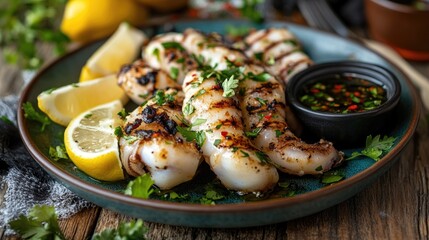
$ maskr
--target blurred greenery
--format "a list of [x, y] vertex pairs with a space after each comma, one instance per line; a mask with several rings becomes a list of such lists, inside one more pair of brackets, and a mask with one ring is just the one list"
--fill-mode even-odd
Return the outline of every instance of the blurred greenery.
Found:
[[0, 42], [1, 52], [7, 63], [13, 64], [25, 69], [38, 69], [43, 63], [43, 58], [37, 50], [38, 46], [36, 43], [45, 43], [52, 44], [54, 48], [54, 53], [57, 55], [64, 53], [66, 49], [66, 45], [69, 40], [59, 29], [60, 20], [65, 6], [66, 0], [0, 0]]

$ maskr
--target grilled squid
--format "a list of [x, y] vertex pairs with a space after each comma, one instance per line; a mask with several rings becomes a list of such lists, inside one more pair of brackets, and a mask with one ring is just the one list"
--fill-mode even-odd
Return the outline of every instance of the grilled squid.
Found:
[[343, 161], [343, 154], [335, 149], [330, 141], [321, 140], [317, 143], [313, 144], [308, 144], [302, 141], [291, 132], [285, 119], [286, 116], [284, 90], [281, 84], [272, 76], [264, 72], [264, 68], [254, 65], [248, 65], [244, 71], [247, 76], [240, 84], [242, 94], [240, 98], [240, 102], [247, 135], [252, 138], [252, 142], [262, 151], [268, 155], [278, 169], [287, 173], [301, 176], [307, 174], [319, 174], [329, 170]]
[[277, 182], [279, 177], [277, 171], [269, 162], [269, 158], [263, 153], [254, 148], [247, 137], [244, 134], [242, 120], [242, 114], [239, 108], [236, 97], [224, 97], [222, 88], [216, 81], [214, 77], [209, 77], [205, 78], [202, 72], [198, 71], [191, 71], [186, 76], [183, 84], [183, 88], [185, 95], [183, 110], [185, 117], [191, 124], [191, 129], [199, 135], [197, 138], [204, 140], [200, 142], [203, 155], [207, 163], [226, 188], [243, 193], [261, 193], [272, 189]]
[[181, 43], [183, 40], [183, 35], [179, 33], [167, 33], [156, 36], [152, 39], [144, 49], [142, 55], [148, 64], [150, 66], [156, 69], [160, 69], [168, 73], [170, 77], [181, 85], [186, 74], [190, 70], [195, 69], [197, 65], [193, 58], [191, 58]]
[[151, 98], [157, 90], [164, 90], [170, 88], [180, 89], [181, 87], [178, 83], [171, 78], [165, 71], [152, 68], [147, 65], [144, 60], [138, 60], [134, 62], [135, 63], [124, 65], [118, 74], [118, 84], [124, 91], [135, 103], [139, 105]]
[[312, 64], [311, 60], [305, 53], [301, 51], [301, 47], [298, 42], [295, 36], [285, 28], [272, 28], [261, 30], [251, 33], [245, 38], [245, 42], [248, 47], [246, 54], [249, 58], [254, 59], [265, 67], [269, 73], [280, 79], [286, 83], [296, 73]]
[[196, 145], [193, 143], [185, 141], [183, 137], [177, 130], [177, 126], [183, 126], [181, 114], [181, 103], [183, 99], [182, 93], [173, 89], [157, 92], [158, 97], [149, 101], [146, 105], [140, 106], [136, 109], [127, 117], [123, 127], [123, 136], [119, 140], [122, 165], [128, 174], [136, 177], [144, 174], [149, 173], [155, 184], [161, 189], [169, 189], [193, 178], [200, 163], [201, 155]]
[[218, 38], [211, 36], [207, 36], [193, 29], [186, 29], [183, 34], [183, 40], [182, 40], [184, 48], [198, 59], [200, 64], [208, 65], [215, 68], [219, 70], [227, 69], [230, 63], [234, 63], [235, 65], [239, 65], [245, 63], [246, 57], [241, 51], [234, 49], [230, 48], [222, 43]]

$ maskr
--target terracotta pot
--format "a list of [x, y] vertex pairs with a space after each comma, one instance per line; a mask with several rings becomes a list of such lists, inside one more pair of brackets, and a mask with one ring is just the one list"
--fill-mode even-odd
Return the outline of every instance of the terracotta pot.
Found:
[[410, 60], [425, 61], [429, 61], [429, 10], [419, 10], [411, 6], [400, 4], [386, 0], [365, 0], [365, 7], [367, 20], [371, 37], [378, 41], [384, 42], [392, 47], [403, 57]]

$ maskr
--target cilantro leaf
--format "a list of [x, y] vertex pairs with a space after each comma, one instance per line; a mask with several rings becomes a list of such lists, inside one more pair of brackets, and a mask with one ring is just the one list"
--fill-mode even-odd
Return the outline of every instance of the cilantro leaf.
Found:
[[128, 115], [127, 111], [126, 111], [124, 107], [122, 110], [121, 108], [121, 111], [116, 114], [123, 120], [125, 120]]
[[23, 104], [22, 108], [24, 112], [24, 117], [30, 120], [36, 121], [42, 124], [41, 131], [44, 131], [46, 126], [50, 124], [51, 122], [48, 117], [36, 111], [33, 106], [30, 102], [27, 102]]
[[359, 152], [353, 152], [351, 156], [345, 160], [350, 160], [361, 156], [365, 156], [370, 158], [376, 161], [380, 160], [381, 156], [386, 152], [391, 149], [396, 139], [396, 137], [392, 137], [384, 136], [382, 139], [380, 135], [378, 135], [373, 138], [372, 135], [368, 135], [366, 140], [366, 144], [365, 148], [361, 151]]
[[175, 99], [174, 100], [174, 95], [170, 94], [164, 94], [166, 93], [162, 90], [157, 90], [155, 94], [154, 100], [156, 103], [156, 104], [160, 106], [164, 104], [169, 102], [173, 102]]
[[259, 128], [256, 128], [251, 131], [246, 131], [245, 134], [247, 137], [253, 138], [257, 137], [260, 132], [261, 132], [262, 128], [261, 127], [257, 127]]
[[183, 127], [177, 126], [176, 128], [181, 135], [186, 139], [186, 141], [190, 142], [195, 140], [198, 146], [201, 147], [204, 143], [206, 139], [206, 136], [204, 131], [194, 131], [192, 130], [188, 127]]
[[231, 97], [235, 95], [235, 91], [234, 91], [238, 86], [238, 82], [240, 81], [233, 76], [235, 75], [231, 75], [231, 77], [223, 82], [222, 85], [223, 91], [224, 89], [223, 97]]
[[169, 42], [165, 42], [161, 43], [164, 48], [166, 49], [173, 48], [178, 49], [182, 51], [184, 51], [185, 50], [183, 46], [179, 43], [177, 42], [171, 41]]
[[65, 239], [59, 227], [57, 218], [54, 207], [50, 206], [42, 205], [36, 205], [29, 212], [28, 216], [20, 215], [18, 219], [9, 222], [9, 224], [13, 230], [20, 234], [23, 239]]
[[192, 124], [192, 126], [198, 126], [208, 121], [206, 120], [208, 119], [197, 118]]
[[69, 158], [67, 154], [66, 150], [64, 146], [56, 146], [55, 148], [51, 146], [49, 148], [49, 154], [52, 160], [57, 161], [61, 159], [69, 159]]
[[205, 204], [215, 205], [215, 201], [218, 200], [220, 200], [226, 197], [214, 190], [207, 190], [205, 194], [205, 196], [200, 199], [200, 203]]
[[171, 67], [170, 70], [170, 75], [172, 79], [177, 80], [179, 72], [179, 69], [176, 67]]
[[189, 103], [186, 103], [183, 110], [183, 114], [187, 116], [192, 114], [195, 110], [194, 106], [192, 104], [188, 102]]
[[260, 74], [255, 74], [251, 72], [250, 71], [247, 75], [247, 79], [248, 78], [254, 81], [259, 82], [265, 82], [271, 78], [272, 77], [269, 73], [265, 72], [259, 73]]
[[147, 174], [147, 173], [138, 177], [134, 180], [129, 182], [125, 191], [125, 194], [128, 195], [135, 197], [146, 199], [148, 199], [150, 195], [154, 192], [154, 190], [153, 186], [154, 182], [150, 176], [151, 175]]
[[106, 229], [101, 232], [102, 233], [97, 233], [93, 235], [92, 240], [113, 240], [117, 239], [138, 240], [142, 240], [146, 239], [144, 235], [147, 231], [147, 229], [144, 225], [142, 220], [140, 218], [136, 221], [133, 220], [127, 223], [121, 223], [118, 227], [117, 229]]

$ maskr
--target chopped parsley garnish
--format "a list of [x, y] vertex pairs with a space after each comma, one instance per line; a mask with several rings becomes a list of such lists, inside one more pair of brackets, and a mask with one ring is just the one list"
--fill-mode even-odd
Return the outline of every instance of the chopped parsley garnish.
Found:
[[185, 200], [189, 198], [189, 195], [187, 194], [179, 194], [173, 191], [168, 193], [167, 193], [163, 196], [167, 199], [172, 200]]
[[174, 99], [174, 94], [164, 94], [166, 93], [162, 90], [157, 90], [156, 94], [155, 95], [154, 101], [160, 106], [164, 104], [165, 103], [172, 102], [176, 99]]
[[254, 53], [254, 55], [255, 59], [256, 59], [260, 61], [264, 60], [263, 59], [263, 52], [256, 52], [258, 53]]
[[394, 144], [396, 137], [392, 137], [384, 136], [382, 139], [380, 135], [378, 135], [373, 138], [372, 135], [368, 135], [366, 139], [366, 145], [365, 147], [362, 151], [358, 152], [353, 152], [351, 156], [345, 160], [350, 160], [361, 156], [365, 156], [370, 158], [376, 161], [380, 160], [380, 158], [383, 154], [384, 153], [391, 149]]
[[291, 39], [286, 40], [282, 41], [287, 44], [289, 44], [293, 46], [297, 46], [298, 45], [296, 41], [297, 40]]
[[270, 161], [270, 159], [267, 154], [264, 153], [260, 151], [256, 151], [255, 153], [261, 163], [269, 163]]
[[158, 61], [160, 61], [160, 52], [158, 48], [155, 48], [152, 53], [154, 55], [157, 57]]
[[57, 161], [61, 159], [69, 159], [68, 155], [67, 154], [66, 150], [64, 146], [58, 146], [54, 147], [50, 146], [49, 149], [49, 156], [50, 156], [52, 160]]
[[270, 57], [267, 62], [268, 65], [274, 65], [275, 64], [275, 60], [274, 56], [270, 56]]
[[250, 27], [246, 26], [239, 26], [227, 25], [225, 30], [226, 30], [227, 35], [228, 35], [232, 37], [239, 37], [244, 36], [248, 34], [250, 30]]
[[204, 89], [200, 89], [194, 96], [194, 98], [198, 97], [204, 94], [205, 92], [206, 94], [206, 90]]
[[144, 99], [148, 98], [149, 94], [147, 93], [145, 94], [140, 94], [137, 96]]
[[192, 114], [195, 110], [194, 106], [192, 104], [188, 102], [189, 103], [186, 103], [183, 110], [183, 114], [187, 116]]
[[262, 128], [261, 127], [257, 127], [259, 128], [256, 128], [251, 131], [246, 131], [245, 134], [247, 137], [253, 138], [257, 137], [257, 135], [261, 132]]
[[282, 134], [283, 133], [279, 130], [275, 130], [276, 136], [278, 139]]
[[46, 126], [50, 124], [51, 122], [48, 117], [36, 111], [30, 102], [27, 102], [23, 104], [22, 108], [24, 112], [24, 117], [30, 120], [36, 121], [42, 124], [41, 131], [44, 131]]
[[265, 100], [261, 98], [257, 97], [256, 96], [256, 100], [262, 105], [266, 105], [268, 102], [268, 100]]
[[171, 67], [170, 70], [170, 76], [175, 80], [177, 80], [179, 72], [179, 69], [175, 67]]
[[51, 88], [43, 92], [45, 94], [51, 94], [54, 90], [55, 92], [56, 88]]
[[116, 114], [123, 120], [128, 116], [128, 114], [124, 108], [122, 109], [121, 110], [121, 111]]
[[208, 119], [203, 119], [199, 118], [195, 120], [192, 124], [193, 128], [195, 126], [198, 126], [206, 122], [207, 120]]
[[185, 62], [185, 58], [182, 57], [178, 59], [175, 61], [178, 63], [184, 63]]
[[186, 141], [190, 142], [195, 140], [197, 144], [197, 145], [201, 147], [204, 143], [206, 138], [204, 131], [194, 131], [192, 130], [188, 127], [183, 127], [177, 126], [176, 128], [179, 132], [186, 140]]
[[128, 144], [131, 144], [138, 140], [139, 140], [139, 138], [135, 136], [127, 136], [123, 135], [122, 137], [126, 140]]
[[271, 78], [272, 77], [269, 73], [265, 72], [259, 74], [255, 74], [251, 72], [250, 71], [247, 75], [247, 79], [248, 78], [254, 81], [259, 82], [265, 82]]
[[323, 167], [321, 165], [319, 166], [314, 170], [317, 171], [322, 171], [323, 169]]
[[245, 157], [249, 157], [250, 155], [246, 152], [242, 150], [239, 151], [244, 155], [241, 156]]
[[148, 199], [153, 192], [155, 191], [153, 187], [154, 182], [148, 173], [145, 174], [138, 177], [134, 180], [129, 182], [126, 189], [124, 193], [131, 196], [146, 199]]
[[[92, 117], [93, 115], [94, 114], [89, 114], [91, 113], [87, 114], [83, 117], [86, 119], [88, 119]], [[118, 112], [118, 114], [119, 114], [119, 113]]]
[[121, 127], [119, 126], [117, 126], [114, 130], [114, 134], [118, 137], [122, 137], [123, 136], [123, 132]]
[[181, 44], [180, 43], [171, 41], [172, 42], [165, 42], [161, 43], [164, 48], [166, 49], [173, 48], [178, 49], [182, 51], [184, 51], [185, 50]]
[[224, 125], [222, 123], [217, 125], [216, 126], [216, 127], [214, 128], [219, 129]]
[[224, 91], [223, 93], [223, 97], [231, 97], [235, 95], [235, 91], [234, 91], [238, 86], [238, 84], [239, 80], [237, 79], [232, 75], [228, 80], [226, 80], [222, 83], [222, 87]]
[[200, 201], [201, 204], [206, 204], [215, 205], [215, 201], [218, 200], [220, 200], [226, 197], [214, 190], [207, 190], [204, 197], [201, 198]]
[[216, 139], [214, 142], [214, 146], [216, 146], [216, 147], [221, 143], [221, 139]]

